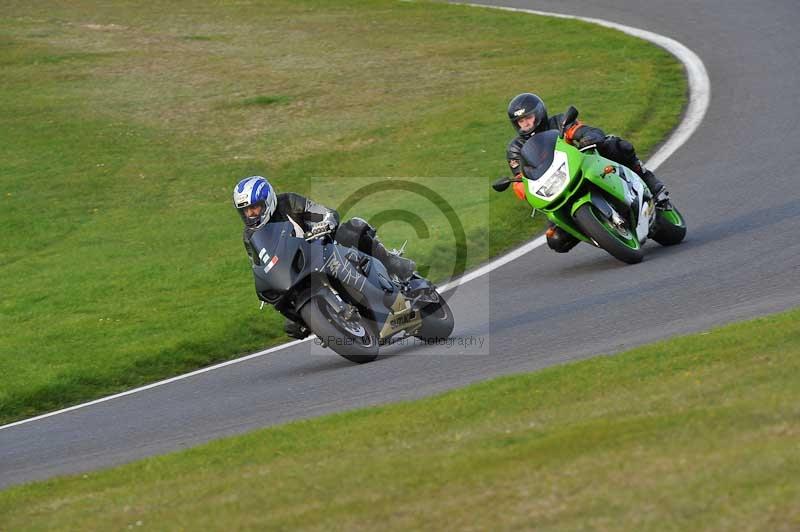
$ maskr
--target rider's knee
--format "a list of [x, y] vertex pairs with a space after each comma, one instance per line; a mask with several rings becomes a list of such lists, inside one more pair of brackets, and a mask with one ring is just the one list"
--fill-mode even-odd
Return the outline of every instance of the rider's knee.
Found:
[[629, 141], [609, 134], [599, 148], [600, 154], [609, 159], [630, 167], [636, 163], [637, 159], [634, 147]]
[[565, 253], [569, 251], [579, 243], [579, 240], [562, 229], [556, 227], [552, 227], [546, 232], [547, 243], [549, 248], [558, 253]]
[[375, 230], [367, 221], [361, 218], [355, 217], [341, 224], [338, 228], [336, 234], [336, 240], [341, 244], [348, 247], [352, 247], [361, 248], [375, 236]]

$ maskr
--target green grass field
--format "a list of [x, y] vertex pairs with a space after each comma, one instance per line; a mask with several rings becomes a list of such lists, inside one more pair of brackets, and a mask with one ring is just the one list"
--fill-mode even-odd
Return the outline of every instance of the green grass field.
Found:
[[463, 530], [798, 530], [800, 520], [800, 309], [795, 311], [648, 346], [611, 357], [602, 357], [478, 384], [421, 401], [367, 409], [288, 424], [108, 470], [16, 487], [0, 492], [0, 530], [107, 530], [141, 526], [148, 529]]
[[[304, 192], [335, 208], [365, 183], [382, 190], [349, 211], [380, 223], [386, 244], [397, 247], [408, 237], [408, 252], [438, 280], [453, 272], [452, 233], [437, 207], [420, 196], [388, 189], [400, 178], [427, 186], [443, 196], [458, 214], [467, 238], [467, 268], [537, 233], [541, 227], [511, 194], [493, 194], [487, 183], [506, 172], [505, 147], [513, 132], [504, 117], [506, 102], [519, 91], [536, 90], [556, 113], [575, 103], [585, 121], [634, 140], [643, 156], [677, 123], [687, 90], [680, 65], [664, 51], [613, 31], [575, 22], [440, 4], [380, 1], [112, 2], [86, 0], [67, 3], [5, 1], [0, 19], [0, 120], [4, 137], [0, 145], [0, 365], [0, 424], [152, 381], [280, 342], [282, 319], [270, 310], [259, 312], [240, 238], [240, 221], [230, 203], [231, 188], [239, 178], [257, 173], [272, 177], [279, 190]], [[402, 220], [380, 217], [388, 211], [415, 212], [429, 228], [418, 235]]]

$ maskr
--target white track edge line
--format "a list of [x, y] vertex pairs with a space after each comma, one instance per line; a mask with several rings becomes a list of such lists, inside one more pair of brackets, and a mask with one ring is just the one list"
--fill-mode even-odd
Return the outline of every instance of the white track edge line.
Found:
[[[665, 49], [682, 62], [686, 69], [689, 87], [689, 102], [681, 122], [662, 146], [647, 162], [646, 166], [653, 170], [658, 168], [662, 163], [687, 141], [699, 126], [709, 106], [711, 93], [709, 77], [702, 61], [694, 52], [676, 40], [651, 32], [600, 19], [576, 16], [518, 8], [472, 4], [454, 4], [483, 8], [526, 13], [552, 17], [579, 20], [618, 30], [622, 32], [651, 42]], [[307, 338], [286, 343], [242, 357], [116, 394], [41, 415], [0, 426], [0, 430], [6, 429], [40, 420], [147, 390], [262, 356], [291, 347], [311, 340]], [[545, 237], [541, 236], [473, 271], [440, 287], [440, 291], [447, 291], [484, 275], [530, 252], [545, 243]]]
[[72, 411], [143, 391], [188, 378], [197, 375], [262, 356], [277, 351], [308, 341], [310, 338], [293, 341], [242, 357], [230, 360], [211, 366], [188, 373], [180, 375], [123, 392], [76, 405], [52, 412], [0, 426], [0, 430], [35, 421]]
[[504, 255], [480, 267], [473, 271], [443, 285], [437, 288], [441, 292], [448, 291], [468, 282], [484, 275], [528, 253], [546, 242], [546, 237], [542, 235], [535, 239]]

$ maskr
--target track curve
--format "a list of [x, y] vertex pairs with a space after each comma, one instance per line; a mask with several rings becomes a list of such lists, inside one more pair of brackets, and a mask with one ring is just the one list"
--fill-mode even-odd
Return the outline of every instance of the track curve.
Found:
[[91, 470], [189, 446], [254, 428], [345, 409], [415, 398], [503, 374], [534, 370], [553, 364], [613, 352], [658, 339], [800, 305], [800, 202], [792, 172], [800, 163], [792, 133], [798, 120], [800, 95], [800, 39], [794, 27], [800, 19], [800, 7], [795, 0], [775, 0], [754, 4], [745, 0], [709, 0], [701, 4], [688, 0], [644, 5], [628, 0], [600, 0], [574, 9], [560, 1], [506, 2], [506, 6], [558, 12], [610, 20], [672, 37], [696, 52], [706, 65], [715, 92], [706, 116], [690, 140], [665, 162], [659, 170], [691, 227], [686, 243], [671, 249], [648, 245], [644, 264], [624, 267], [600, 251], [581, 245], [564, 257], [539, 248], [459, 288], [452, 298], [461, 343], [450, 347], [400, 347], [374, 363], [357, 367], [306, 342], [263, 356], [108, 401], [0, 430], [0, 487], [61, 474]]

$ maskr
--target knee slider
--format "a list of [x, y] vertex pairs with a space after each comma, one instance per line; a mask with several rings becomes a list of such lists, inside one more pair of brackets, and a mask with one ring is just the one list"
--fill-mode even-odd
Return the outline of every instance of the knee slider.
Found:
[[621, 155], [627, 159], [635, 160], [637, 158], [636, 155], [635, 150], [632, 144], [626, 140], [620, 138], [618, 144]]
[[553, 231], [548, 231], [547, 236], [547, 243], [549, 248], [558, 253], [565, 253], [569, 251], [579, 243], [579, 240], [568, 233], [560, 229], [556, 229]]

